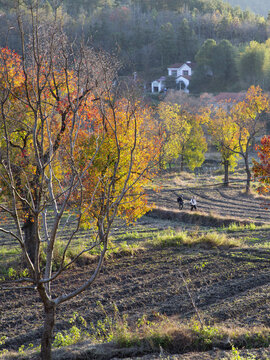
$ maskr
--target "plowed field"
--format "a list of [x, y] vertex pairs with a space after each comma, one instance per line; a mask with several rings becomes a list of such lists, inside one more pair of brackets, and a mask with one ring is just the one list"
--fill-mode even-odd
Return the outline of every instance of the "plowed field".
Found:
[[[228, 235], [241, 238], [245, 241], [242, 247], [226, 250], [179, 247], [163, 249], [153, 248], [148, 245], [145, 250], [132, 257], [128, 256], [106, 260], [99, 278], [91, 288], [58, 309], [56, 327], [56, 331], [70, 327], [68, 320], [76, 310], [88, 323], [96, 321], [103, 316], [97, 304], [97, 300], [103, 304], [108, 314], [113, 312], [112, 303], [116, 304], [121, 314], [127, 314], [131, 322], [145, 314], [150, 318], [155, 311], [184, 322], [194, 317], [194, 309], [179, 273], [180, 268], [189, 282], [190, 290], [199, 310], [206, 322], [224, 325], [228, 327], [239, 326], [251, 327], [264, 325], [270, 327], [270, 227], [257, 227], [253, 229], [241, 228]], [[195, 195], [198, 202], [198, 210], [206, 214], [254, 221], [270, 225], [270, 211], [262, 208], [263, 200], [256, 196], [245, 196], [242, 191], [243, 185], [236, 184], [226, 189], [220, 186], [199, 187], [195, 184], [180, 186], [176, 182], [170, 181], [170, 186], [164, 186], [158, 194], [150, 194], [150, 199], [155, 201], [157, 207], [162, 207], [164, 212], [179, 214], [177, 209], [176, 194], [183, 193], [185, 200], [184, 212], [191, 216], [188, 203], [191, 195]], [[0, 336], [9, 336], [4, 347], [17, 350], [21, 344], [39, 343], [43, 316], [41, 304], [34, 291], [29, 289], [19, 289], [19, 285], [2, 280], [0, 295]], [[171, 216], [161, 219], [156, 215], [151, 218], [151, 213], [139, 220], [135, 227], [128, 229], [130, 235], [124, 240], [134, 242], [132, 232], [142, 232], [142, 237], [135, 240], [143, 244], [145, 240], [143, 231], [158, 231], [168, 228], [198, 230], [198, 225], [181, 222], [181, 218]], [[56, 293], [73, 289], [86, 279], [89, 272], [88, 265], [74, 267], [71, 273], [63, 274], [54, 285]], [[210, 355], [204, 354], [185, 355], [184, 359], [211, 359]], [[127, 230], [122, 223], [117, 223], [113, 232], [115, 236], [122, 234]], [[200, 226], [199, 231], [204, 231], [205, 227]], [[206, 226], [209, 230], [211, 221]]]

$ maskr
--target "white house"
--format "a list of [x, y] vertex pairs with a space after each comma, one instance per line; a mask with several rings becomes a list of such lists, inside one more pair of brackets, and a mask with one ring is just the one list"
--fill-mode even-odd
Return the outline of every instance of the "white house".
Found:
[[151, 84], [151, 89], [152, 93], [158, 93], [162, 91], [163, 89], [164, 91], [165, 86], [165, 82], [166, 78], [167, 77], [163, 76], [162, 77], [158, 79], [153, 81]]
[[[177, 89], [181, 90], [187, 93], [189, 93], [189, 89], [188, 88], [193, 71], [194, 65], [195, 64], [190, 61], [185, 62], [187, 63], [180, 63], [174, 64], [168, 67], [168, 76], [172, 76], [176, 79], [175, 80], [177, 86]], [[166, 85], [165, 83], [166, 77], [165, 78], [164, 76], [159, 79], [152, 82], [151, 85], [151, 89], [152, 93], [156, 93], [160, 92], [164, 90]]]

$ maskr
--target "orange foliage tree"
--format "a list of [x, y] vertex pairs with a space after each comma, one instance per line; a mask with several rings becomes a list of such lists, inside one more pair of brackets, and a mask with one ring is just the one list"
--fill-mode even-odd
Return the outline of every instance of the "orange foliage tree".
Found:
[[[33, 21], [29, 44], [25, 45], [23, 25], [19, 19], [22, 41], [22, 58], [7, 49], [0, 50], [0, 153], [1, 211], [6, 212], [14, 221], [14, 230], [6, 229], [4, 224], [0, 229], [15, 239], [20, 245], [23, 257], [28, 269], [28, 276], [20, 280], [32, 284], [37, 291], [44, 306], [44, 325], [41, 343], [41, 359], [50, 360], [56, 307], [82, 292], [90, 286], [99, 274], [108, 246], [110, 229], [116, 216], [121, 216], [130, 222], [148, 211], [145, 186], [155, 173], [153, 169], [159, 156], [160, 142], [151, 111], [130, 98], [118, 99], [113, 84], [116, 77], [117, 65], [112, 58], [101, 52], [96, 52], [81, 45], [76, 48], [71, 46], [59, 29], [57, 16], [51, 24], [39, 22], [38, 2], [29, 8]], [[98, 254], [95, 269], [91, 268], [88, 280], [70, 292], [60, 293], [50, 285], [84, 253], [94, 250]], [[61, 220], [67, 212], [74, 223], [69, 226], [64, 242], [64, 248], [57, 270], [53, 271], [55, 248], [59, 241], [58, 233], [61, 229]], [[75, 236], [82, 225], [89, 228], [89, 238], [82, 249], [78, 250], [71, 259], [66, 258], [68, 251], [74, 242]], [[41, 263], [41, 258], [45, 259], [45, 263]]]
[[270, 137], [269, 135], [265, 135], [261, 140], [261, 144], [256, 146], [256, 149], [258, 153], [259, 161], [253, 160], [253, 166], [252, 170], [255, 178], [259, 181], [261, 185], [258, 189], [259, 193], [264, 194], [270, 192]]

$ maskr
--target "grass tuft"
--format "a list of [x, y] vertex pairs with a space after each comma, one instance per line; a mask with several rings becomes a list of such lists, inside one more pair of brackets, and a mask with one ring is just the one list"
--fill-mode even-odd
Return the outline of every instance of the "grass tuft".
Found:
[[257, 229], [256, 223], [255, 225], [254, 223], [244, 224], [234, 223], [236, 222], [229, 224], [229, 225], [226, 229], [227, 232], [234, 232], [239, 231], [250, 230], [252, 231]]
[[171, 230], [166, 233], [159, 234], [152, 242], [155, 247], [160, 247], [164, 248], [168, 247], [189, 246], [198, 246], [202, 248], [226, 248], [237, 247], [241, 245], [241, 241], [238, 239], [232, 238], [223, 233], [211, 232], [199, 235], [197, 233], [189, 234], [185, 231], [177, 232]]

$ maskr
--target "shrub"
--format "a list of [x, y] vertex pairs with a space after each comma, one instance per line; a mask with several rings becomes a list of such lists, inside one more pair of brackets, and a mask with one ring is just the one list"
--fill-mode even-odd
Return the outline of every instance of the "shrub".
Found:
[[187, 232], [175, 232], [171, 230], [171, 231], [161, 235], [159, 234], [153, 241], [154, 246], [159, 247], [175, 247], [183, 245], [192, 246], [197, 246], [210, 248], [213, 247], [218, 247], [227, 248], [239, 246], [241, 244], [240, 240], [228, 237], [227, 235], [215, 232], [211, 232], [205, 233], [200, 235], [196, 232], [192, 234], [188, 234]]
[[[77, 312], [74, 312], [71, 318], [70, 317], [69, 323], [73, 325], [69, 330], [65, 330], [61, 332], [57, 332], [54, 339], [53, 346], [54, 347], [59, 347], [71, 345], [76, 343], [82, 340], [89, 335], [88, 334], [85, 330], [87, 326], [87, 324], [84, 318], [80, 316]], [[81, 327], [83, 327], [83, 330], [74, 324], [77, 322], [80, 326]]]
[[254, 223], [244, 224], [234, 223], [236, 222], [232, 223], [225, 229], [229, 232], [239, 231], [246, 230], [256, 230], [257, 227], [256, 226]]

